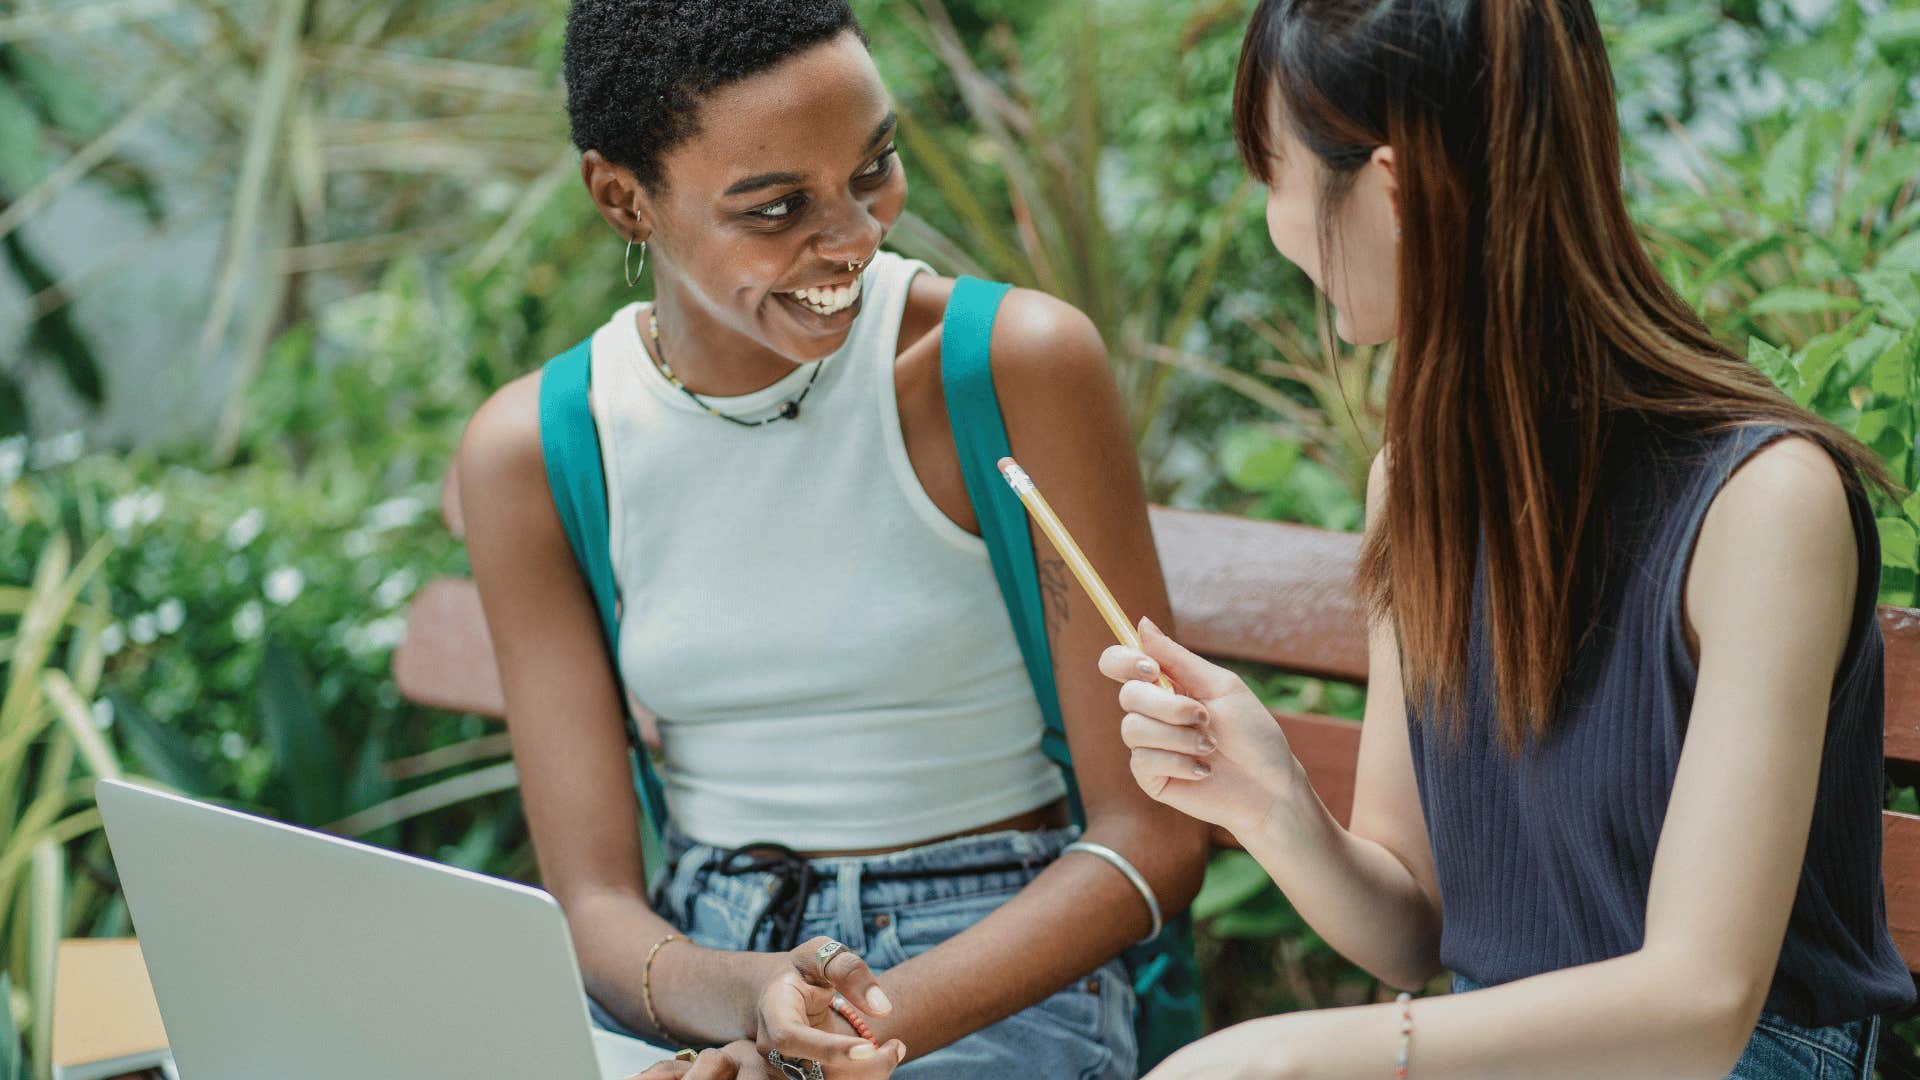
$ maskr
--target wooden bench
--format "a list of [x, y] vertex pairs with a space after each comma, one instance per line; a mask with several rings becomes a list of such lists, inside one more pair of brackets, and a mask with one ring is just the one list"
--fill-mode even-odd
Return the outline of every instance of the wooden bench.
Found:
[[[1293, 673], [1364, 686], [1368, 667], [1361, 606], [1351, 584], [1360, 541], [1357, 535], [1155, 506], [1149, 511], [1180, 637], [1191, 648], [1219, 661], [1260, 663]], [[405, 640], [395, 656], [394, 675], [404, 697], [423, 705], [496, 717], [503, 716], [503, 698], [477, 590], [468, 579], [440, 579], [427, 584], [412, 601]], [[1883, 606], [1879, 611], [1887, 643], [1885, 754], [1889, 769], [1905, 778], [1920, 774], [1920, 610]], [[1360, 724], [1324, 716], [1275, 713], [1323, 800], [1344, 823], [1351, 811]], [[1920, 971], [1920, 816], [1883, 812], [1885, 889], [1892, 934], [1911, 970]], [[442, 498], [443, 517], [457, 536], [463, 532], [451, 475]], [[1216, 840], [1231, 847], [1231, 837], [1216, 833]]]

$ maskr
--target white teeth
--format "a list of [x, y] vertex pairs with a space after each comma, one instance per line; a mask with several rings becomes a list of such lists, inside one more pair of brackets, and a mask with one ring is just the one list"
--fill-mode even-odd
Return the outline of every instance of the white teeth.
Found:
[[829, 288], [812, 288], [800, 290], [788, 294], [810, 310], [825, 316], [830, 316], [846, 309], [861, 295], [860, 281], [857, 279], [849, 285]]

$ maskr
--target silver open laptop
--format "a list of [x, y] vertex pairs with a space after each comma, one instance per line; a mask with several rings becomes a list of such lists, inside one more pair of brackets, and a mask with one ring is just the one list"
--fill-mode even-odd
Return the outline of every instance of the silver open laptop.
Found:
[[101, 781], [96, 790], [110, 844], [182, 1080], [471, 1080], [494, 1077], [617, 1080], [669, 1056], [661, 1049], [590, 1028], [581, 978], [561, 910], [546, 892], [120, 782]]

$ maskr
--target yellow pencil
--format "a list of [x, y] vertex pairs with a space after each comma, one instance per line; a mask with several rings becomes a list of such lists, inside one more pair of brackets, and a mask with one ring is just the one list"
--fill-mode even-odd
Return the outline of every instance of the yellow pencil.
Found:
[[[1012, 457], [1004, 457], [997, 463], [1003, 476], [1046, 536], [1066, 562], [1069, 569], [1093, 602], [1119, 643], [1136, 651], [1143, 651], [1135, 628], [1089, 561], [1030, 477]], [[1173, 689], [1171, 683], [1163, 676], [1158, 681], [1163, 688]]]

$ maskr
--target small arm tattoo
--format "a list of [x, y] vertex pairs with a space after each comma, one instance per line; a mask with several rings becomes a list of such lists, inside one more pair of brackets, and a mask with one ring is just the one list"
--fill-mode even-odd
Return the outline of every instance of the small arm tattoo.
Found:
[[1041, 556], [1037, 561], [1037, 570], [1049, 632], [1056, 634], [1062, 631], [1069, 618], [1069, 595], [1072, 584], [1070, 574], [1063, 561], [1056, 556]]

